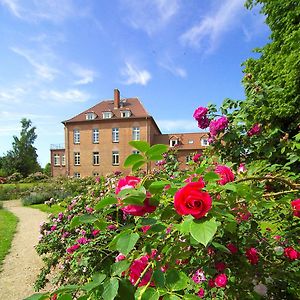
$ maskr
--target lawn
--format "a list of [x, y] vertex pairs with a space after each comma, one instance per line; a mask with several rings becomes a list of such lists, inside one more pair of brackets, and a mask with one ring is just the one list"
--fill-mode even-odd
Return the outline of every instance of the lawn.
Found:
[[6, 255], [9, 251], [11, 244], [16, 228], [18, 220], [18, 219], [15, 215], [8, 211], [4, 209], [0, 209], [0, 265], [1, 265]]
[[58, 214], [60, 212], [64, 211], [65, 208], [58, 205], [52, 205], [51, 207], [45, 204], [34, 204], [29, 206], [31, 208], [38, 209], [44, 212], [49, 213]]

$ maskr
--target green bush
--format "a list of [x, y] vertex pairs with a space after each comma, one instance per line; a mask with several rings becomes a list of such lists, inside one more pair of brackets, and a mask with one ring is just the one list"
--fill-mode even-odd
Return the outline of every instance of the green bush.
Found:
[[49, 177], [45, 174], [44, 174], [41, 172], [37, 172], [35, 173], [29, 175], [29, 176], [22, 180], [22, 182], [30, 183], [49, 179]]
[[32, 192], [31, 194], [26, 196], [23, 198], [22, 199], [22, 203], [24, 206], [28, 206], [34, 204], [41, 204], [47, 201], [51, 198], [51, 194], [49, 193], [38, 193]]

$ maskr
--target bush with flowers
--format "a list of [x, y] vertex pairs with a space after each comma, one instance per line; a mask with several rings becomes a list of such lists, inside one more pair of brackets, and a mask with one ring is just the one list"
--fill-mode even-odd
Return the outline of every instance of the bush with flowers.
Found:
[[[29, 299], [154, 299], [170, 300], [185, 299], [299, 299], [300, 261], [299, 219], [300, 215], [299, 174], [266, 163], [259, 167], [259, 162], [254, 161], [240, 165], [236, 162], [225, 162], [215, 155], [209, 147], [203, 154], [192, 160], [189, 170], [183, 172], [166, 167], [147, 174], [142, 172], [126, 176], [116, 174], [98, 180], [81, 194], [72, 199], [65, 211], [50, 217], [49, 222], [41, 225], [41, 239], [36, 251], [44, 257], [46, 264], [36, 284], [36, 289], [41, 289], [47, 281], [47, 277], [51, 272], [58, 286], [57, 291], [32, 295]], [[141, 153], [129, 155], [124, 166], [131, 167], [134, 172], [153, 161], [165, 160], [168, 165], [167, 146], [161, 145], [151, 146], [142, 141], [131, 141], [131, 145]], [[207, 116], [209, 110], [201, 108], [195, 111], [194, 117], [209, 126], [211, 136], [217, 139], [231, 126], [225, 116], [220, 121]]]

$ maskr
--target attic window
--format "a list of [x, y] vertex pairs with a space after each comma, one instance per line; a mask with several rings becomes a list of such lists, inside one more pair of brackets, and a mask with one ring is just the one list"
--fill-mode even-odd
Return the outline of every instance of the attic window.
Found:
[[174, 146], [178, 145], [179, 142], [178, 139], [170, 139], [170, 147], [174, 147]]
[[103, 119], [107, 119], [112, 118], [112, 112], [103, 112], [102, 115], [103, 115]]
[[93, 112], [90, 112], [86, 113], [86, 120], [93, 120], [98, 116]]
[[189, 140], [188, 143], [189, 144], [193, 144], [195, 142], [193, 140]]
[[129, 110], [127, 111], [121, 111], [121, 117], [124, 118], [129, 118], [131, 115], [131, 111]]
[[209, 143], [207, 138], [202, 138], [201, 141], [201, 146], [209, 146]]

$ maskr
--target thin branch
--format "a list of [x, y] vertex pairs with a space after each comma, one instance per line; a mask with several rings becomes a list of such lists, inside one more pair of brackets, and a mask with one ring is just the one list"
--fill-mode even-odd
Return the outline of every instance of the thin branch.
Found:
[[296, 193], [300, 191], [298, 190], [291, 190], [287, 191], [283, 191], [274, 193], [263, 194], [265, 195], [262, 196], [267, 197], [277, 196], [289, 193]]
[[136, 288], [141, 281], [144, 276], [148, 270], [152, 265], [152, 263], [149, 263], [143, 271], [138, 279], [134, 285]]

